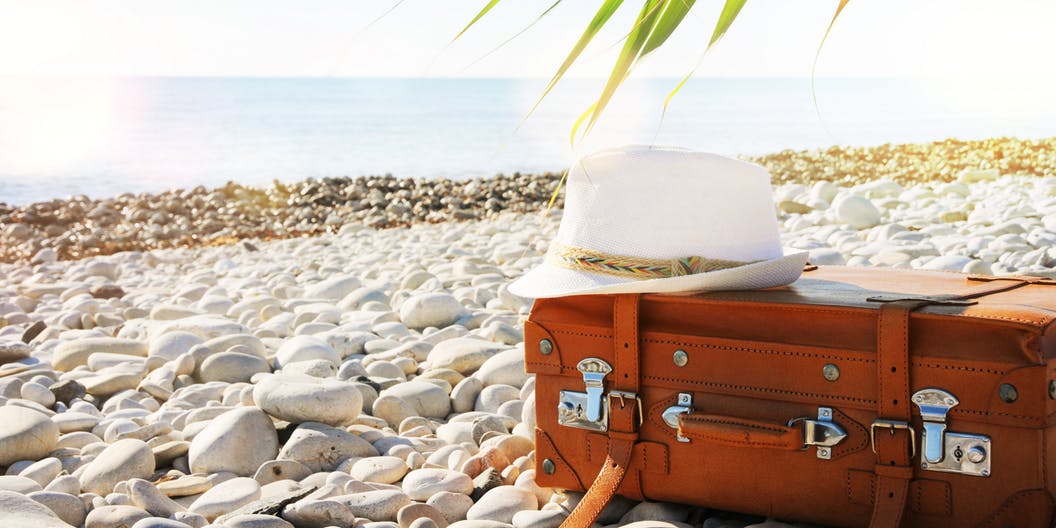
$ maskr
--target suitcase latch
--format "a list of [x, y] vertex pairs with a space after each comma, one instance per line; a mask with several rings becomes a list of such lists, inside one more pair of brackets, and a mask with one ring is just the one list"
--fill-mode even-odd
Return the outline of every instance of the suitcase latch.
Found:
[[923, 450], [921, 462], [921, 468], [926, 470], [957, 473], [985, 477], [990, 475], [991, 466], [990, 462], [991, 454], [990, 438], [984, 435], [970, 434], [948, 431], [946, 418], [948, 411], [959, 404], [957, 398], [947, 391], [936, 388], [927, 388], [913, 394], [912, 400], [920, 410], [923, 426], [922, 438]]
[[676, 438], [678, 442], [688, 443], [690, 439], [682, 435], [680, 431], [679, 420], [680, 415], [692, 412], [692, 393], [679, 393], [677, 399], [677, 404], [666, 409], [662, 414], [662, 418], [665, 423], [676, 431]]
[[803, 422], [804, 442], [803, 449], [807, 449], [811, 446], [817, 446], [816, 455], [818, 459], [827, 460], [832, 459], [832, 447], [836, 446], [847, 437], [846, 431], [833, 421], [834, 410], [828, 407], [819, 407], [817, 421], [806, 418], [797, 418], [789, 421], [788, 426], [791, 426], [798, 422]]
[[584, 382], [585, 392], [571, 391], [559, 391], [558, 418], [559, 425], [598, 431], [607, 431], [607, 416], [608, 398], [603, 398], [604, 388], [604, 378], [612, 371], [612, 367], [606, 361], [596, 358], [587, 358], [577, 363], [577, 369], [582, 373]]

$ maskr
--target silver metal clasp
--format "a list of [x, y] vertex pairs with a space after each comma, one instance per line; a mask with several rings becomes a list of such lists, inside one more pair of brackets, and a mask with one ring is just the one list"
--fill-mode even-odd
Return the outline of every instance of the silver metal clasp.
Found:
[[676, 437], [678, 442], [688, 443], [691, 440], [680, 433], [679, 415], [692, 412], [692, 394], [688, 393], [678, 393], [677, 404], [666, 409], [662, 414], [662, 418], [665, 423], [676, 430]]
[[958, 405], [959, 401], [955, 396], [944, 390], [936, 388], [927, 388], [916, 392], [911, 399], [919, 408], [923, 424], [922, 440], [923, 450], [921, 465], [922, 469], [943, 472], [949, 472], [987, 477], [990, 475], [990, 438], [984, 435], [959, 433], [947, 430], [947, 415], [950, 409]]
[[612, 367], [605, 361], [598, 358], [587, 358], [577, 363], [577, 369], [582, 373], [585, 388], [585, 392], [572, 391], [560, 391], [558, 407], [558, 421], [560, 425], [598, 431], [608, 431], [608, 398], [603, 398], [604, 388], [604, 378], [612, 371]]
[[807, 449], [811, 446], [817, 446], [816, 455], [818, 459], [828, 460], [832, 458], [832, 448], [844, 440], [847, 436], [846, 431], [833, 421], [833, 409], [826, 407], [819, 407], [817, 421], [805, 417], [792, 419], [788, 423], [789, 427], [799, 422], [803, 422], [804, 442], [803, 449]]

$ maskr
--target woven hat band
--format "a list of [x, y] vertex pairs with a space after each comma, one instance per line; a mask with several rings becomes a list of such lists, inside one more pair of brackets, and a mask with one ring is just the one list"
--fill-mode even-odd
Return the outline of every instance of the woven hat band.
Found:
[[551, 245], [546, 257], [551, 264], [569, 269], [643, 280], [648, 279], [677, 277], [734, 268], [750, 264], [754, 262], [714, 259], [697, 256], [693, 256], [671, 259], [653, 259], [605, 253], [587, 248], [565, 245], [555, 241]]

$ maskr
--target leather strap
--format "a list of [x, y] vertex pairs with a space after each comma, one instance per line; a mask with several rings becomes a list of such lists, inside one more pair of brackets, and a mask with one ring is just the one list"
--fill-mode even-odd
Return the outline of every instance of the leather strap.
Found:
[[615, 361], [613, 381], [613, 388], [617, 390], [637, 394], [639, 387], [639, 314], [640, 294], [624, 294], [614, 296], [614, 350]]
[[878, 367], [878, 420], [873, 424], [871, 433], [877, 458], [873, 514], [869, 525], [874, 528], [895, 528], [900, 526], [905, 506], [910, 481], [913, 475], [914, 433], [910, 427], [911, 410], [909, 368], [909, 319], [912, 311], [929, 303], [925, 300], [900, 300], [881, 305], [878, 323], [877, 363]]
[[[561, 524], [561, 528], [590, 528], [618, 490], [626, 475], [638, 437], [639, 405], [636, 399], [639, 385], [639, 324], [638, 311], [640, 294], [622, 294], [614, 296], [614, 349], [615, 363], [613, 375], [613, 386], [607, 396], [609, 405], [608, 453], [600, 472], [575, 509]], [[613, 390], [631, 395], [620, 398], [612, 394]]]

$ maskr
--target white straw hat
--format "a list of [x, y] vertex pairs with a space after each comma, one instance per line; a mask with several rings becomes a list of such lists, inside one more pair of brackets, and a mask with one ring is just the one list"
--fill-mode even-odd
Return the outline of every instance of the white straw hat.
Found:
[[789, 284], [800, 276], [808, 253], [782, 251], [768, 172], [760, 166], [713, 154], [670, 148], [630, 146], [597, 152], [576, 162], [568, 174], [564, 213], [556, 236], [543, 262], [510, 285], [510, 292], [526, 298], [540, 298], [587, 294], [632, 293], [675, 293], [766, 288]]

